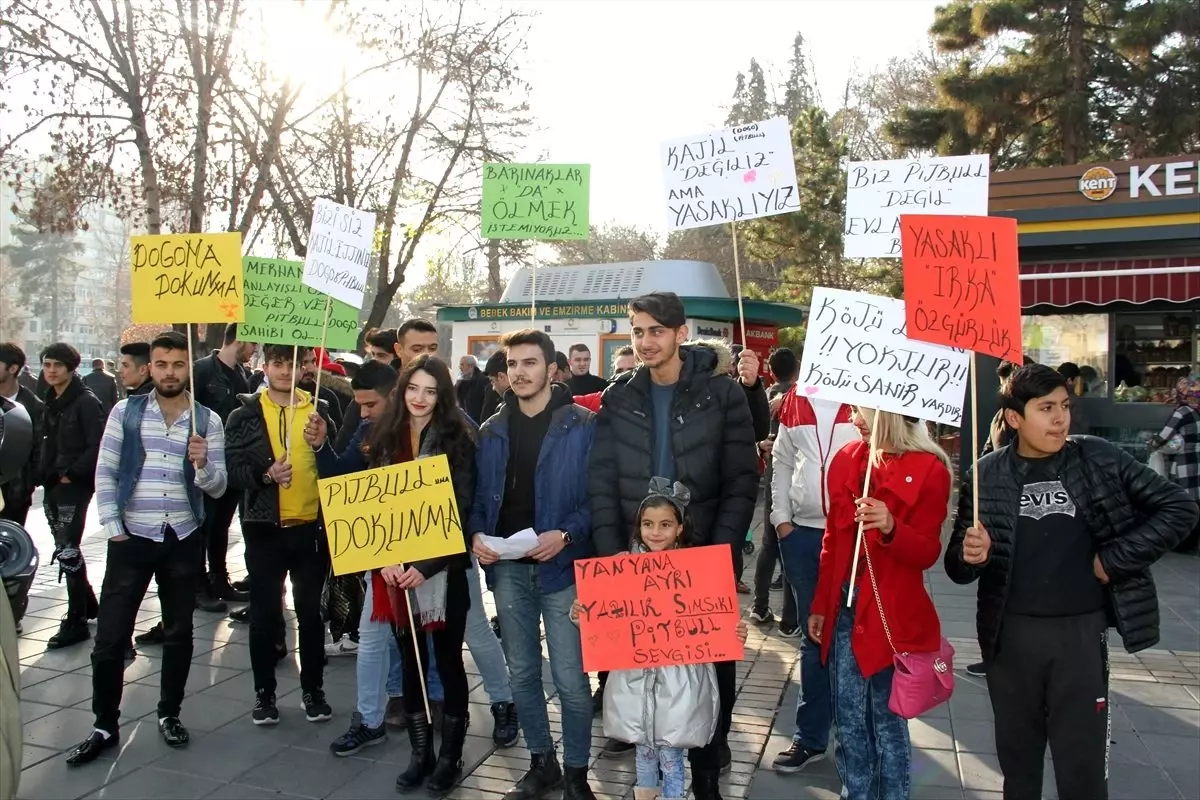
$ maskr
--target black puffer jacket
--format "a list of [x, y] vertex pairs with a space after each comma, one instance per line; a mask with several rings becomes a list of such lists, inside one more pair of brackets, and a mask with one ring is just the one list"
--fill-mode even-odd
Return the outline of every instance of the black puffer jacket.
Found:
[[[1083, 515], [1104, 570], [1110, 578], [1108, 615], [1130, 653], [1153, 646], [1159, 639], [1159, 608], [1150, 566], [1185, 537], [1197, 520], [1197, 506], [1178, 486], [1164, 479], [1120, 449], [1095, 436], [1072, 437], [1054, 459], [1057, 475]], [[954, 529], [943, 560], [949, 578], [962, 585], [980, 579], [976, 630], [985, 662], [994, 656], [1007, 597], [1025, 466], [1010, 445], [979, 459], [980, 520], [992, 540], [989, 560], [982, 566], [967, 565], [962, 559], [963, 539], [974, 518], [970, 471], [966, 473]]]
[[[730, 355], [722, 343], [705, 341], [680, 346], [683, 364], [672, 407], [671, 440], [677, 480], [692, 490], [689, 510], [698, 538], [705, 544], [731, 544], [743, 540], [752, 520], [759, 481], [755, 432], [745, 390], [726, 374]], [[653, 418], [649, 369], [641, 366], [616, 378], [603, 394], [589, 469], [589, 491], [594, 546], [600, 556], [627, 550], [637, 510], [647, 493], [652, 469]]]
[[[279, 489], [275, 483], [263, 484], [262, 477], [276, 460], [274, 455], [259, 394], [242, 394], [237, 397], [240, 406], [231, 413], [225, 429], [226, 462], [230, 489], [241, 492], [240, 502], [241, 522], [246, 523], [264, 523], [279, 524]], [[331, 420], [327, 403], [322, 400], [317, 403], [318, 411], [325, 420], [331, 437], [336, 436], [336, 429]], [[307, 421], [298, 415], [297, 423], [302, 425]]]

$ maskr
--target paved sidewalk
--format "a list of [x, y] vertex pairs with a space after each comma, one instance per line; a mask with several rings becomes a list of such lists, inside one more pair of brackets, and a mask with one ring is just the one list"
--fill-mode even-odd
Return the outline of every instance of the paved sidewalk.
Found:
[[[120, 752], [82, 768], [67, 768], [62, 755], [91, 729], [90, 643], [50, 653], [43, 648], [65, 610], [65, 591], [56, 581], [57, 569], [42, 565], [20, 642], [25, 752], [19, 798], [156, 798], [394, 798], [394, 779], [407, 762], [409, 748], [404, 734], [350, 758], [333, 758], [327, 744], [345, 730], [354, 705], [354, 659], [332, 658], [324, 682], [335, 716], [328, 724], [308, 724], [301, 715], [293, 619], [288, 634], [293, 655], [279, 667], [280, 727], [256, 728], [248, 721], [253, 698], [246, 628], [218, 615], [196, 612], [195, 653], [182, 719], [193, 735], [188, 748], [170, 751], [157, 735], [154, 712], [158, 697], [159, 647], [144, 648], [126, 672]], [[1163, 607], [1163, 649], [1133, 657], [1114, 653], [1113, 796], [1157, 800], [1200, 797], [1200, 559], [1172, 556], [1156, 570]], [[787, 746], [795, 704], [796, 639], [781, 639], [774, 627], [764, 632], [752, 626], [745, 662], [739, 667], [739, 693], [730, 740], [734, 768], [722, 781], [725, 798], [834, 798], [839, 785], [830, 761], [801, 775], [781, 778], [768, 771], [773, 754]], [[911, 725], [914, 748], [914, 798], [998, 798], [999, 780], [990, 728], [990, 710], [981, 682], [961, 673], [953, 702]], [[497, 751], [490, 739], [491, 717], [482, 683], [468, 653], [466, 660], [472, 688], [472, 721], [465, 753], [465, 778], [450, 798], [497, 800], [528, 765], [523, 746]], [[973, 639], [973, 588], [955, 587], [934, 571], [929, 585], [963, 666], [978, 655]], [[601, 798], [629, 798], [634, 776], [632, 758], [593, 761], [592, 784]], [[105, 542], [93, 533], [83, 546], [96, 587], [102, 580]], [[159, 616], [153, 585], [138, 617], [138, 633], [149, 628]], [[42, 554], [52, 552], [43, 516], [35, 511], [29, 525]], [[561, 719], [547, 669], [546, 688], [552, 725], [558, 731]], [[235, 526], [229, 564], [242, 567], [240, 539]], [[599, 718], [594, 725], [594, 754], [603, 742]], [[746, 581], [752, 581], [754, 558], [747, 558]], [[1053, 798], [1053, 781], [1047, 780], [1047, 796]]]

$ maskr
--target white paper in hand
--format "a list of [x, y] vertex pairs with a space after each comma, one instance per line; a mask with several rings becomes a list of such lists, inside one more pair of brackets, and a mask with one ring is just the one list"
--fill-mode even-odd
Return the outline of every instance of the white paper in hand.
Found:
[[501, 560], [511, 560], [523, 558], [538, 545], [538, 536], [531, 528], [526, 528], [507, 538], [483, 535], [482, 539], [483, 544], [498, 554]]

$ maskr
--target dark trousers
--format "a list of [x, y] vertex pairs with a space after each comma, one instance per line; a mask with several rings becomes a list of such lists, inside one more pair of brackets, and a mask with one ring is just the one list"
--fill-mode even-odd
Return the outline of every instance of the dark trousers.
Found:
[[240, 492], [229, 491], [219, 498], [205, 497], [206, 507], [206, 516], [203, 531], [209, 576], [215, 581], [228, 579], [227, 556], [229, 537], [229, 529], [237, 512]]
[[718, 770], [731, 726], [736, 692], [737, 661], [714, 662], [719, 698], [719, 714], [717, 727], [712, 739], [705, 747], [690, 749], [688, 755], [689, 761], [693, 769]]
[[1004, 780], [1004, 800], [1036, 800], [1042, 796], [1043, 768], [1047, 741], [1050, 747], [1060, 800], [1106, 800], [1109, 733], [1107, 624], [1103, 611], [1080, 616], [1043, 618], [1008, 615], [1003, 619], [996, 655], [988, 665], [987, 682], [994, 714], [997, 753]]
[[243, 523], [246, 559], [251, 581], [250, 653], [256, 691], [275, 692], [279, 631], [283, 626], [283, 608], [280, 599], [286, 578], [290, 575], [293, 599], [298, 625], [301, 688], [306, 693], [323, 687], [324, 631], [321, 616], [321, 593], [330, 562], [326, 538], [320, 524], [313, 522], [285, 528], [271, 523]]
[[[757, 556], [754, 589], [753, 610], [762, 611], [768, 609], [770, 604], [769, 592], [776, 565], [779, 561], [779, 542], [774, 526], [769, 523], [769, 501], [761, 548]], [[793, 628], [798, 624], [795, 598], [785, 570], [782, 577], [783, 602], [780, 619], [780, 627]]]
[[[416, 648], [407, 619], [403, 620], [404, 627], [397, 626], [394, 630], [402, 656], [405, 712], [411, 715], [424, 712], [424, 688], [419, 675], [429, 676], [428, 642], [432, 640], [437, 672], [444, 690], [444, 714], [464, 719], [468, 713], [469, 689], [463, 661], [463, 646], [470, 599], [465, 572], [461, 569], [450, 569], [447, 575], [446, 623], [443, 628], [433, 630], [428, 636], [418, 633]], [[419, 656], [421, 672], [416, 667]]]
[[87, 512], [92, 496], [92, 489], [71, 484], [58, 484], [46, 489], [44, 497], [44, 509], [55, 544], [54, 559], [58, 559], [60, 570], [60, 579], [65, 579], [67, 589], [68, 615], [85, 621], [96, 601], [94, 592], [88, 580], [86, 566], [80, 546], [84, 531]]
[[113, 734], [117, 733], [127, 647], [133, 632], [137, 613], [152, 577], [157, 581], [163, 620], [164, 634], [158, 717], [179, 717], [193, 653], [193, 614], [195, 589], [201, 574], [198, 568], [203, 539], [197, 531], [180, 541], [168, 526], [162, 543], [134, 536], [122, 541], [108, 541], [107, 566], [102, 586], [94, 649], [91, 655], [95, 727]]

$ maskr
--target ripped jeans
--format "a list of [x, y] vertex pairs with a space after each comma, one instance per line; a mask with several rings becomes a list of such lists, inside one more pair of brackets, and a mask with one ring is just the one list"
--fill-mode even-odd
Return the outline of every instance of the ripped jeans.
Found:
[[88, 580], [86, 566], [81, 548], [88, 508], [92, 498], [92, 490], [73, 484], [59, 484], [46, 488], [44, 496], [44, 510], [55, 544], [52, 561], [57, 560], [59, 565], [59, 580], [66, 583], [69, 615], [81, 621], [96, 616], [98, 605], [94, 591]]
[[685, 775], [684, 764], [685, 750], [679, 748], [663, 747], [656, 748], [640, 744], [636, 748], [636, 787], [641, 788], [657, 788], [659, 784], [659, 773], [661, 768], [662, 778], [662, 800], [681, 800], [684, 796]]

